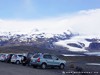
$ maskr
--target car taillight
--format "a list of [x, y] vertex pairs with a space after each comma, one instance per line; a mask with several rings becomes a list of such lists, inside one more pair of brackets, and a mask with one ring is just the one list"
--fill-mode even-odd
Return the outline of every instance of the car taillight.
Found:
[[40, 62], [40, 58], [39, 59], [38, 57], [37, 62]]

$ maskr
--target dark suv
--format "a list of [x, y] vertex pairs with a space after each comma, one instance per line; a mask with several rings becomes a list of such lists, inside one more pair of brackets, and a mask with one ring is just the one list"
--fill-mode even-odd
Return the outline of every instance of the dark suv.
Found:
[[31, 57], [35, 54], [33, 53], [27, 53], [26, 56], [23, 56], [21, 62], [23, 66], [30, 65], [30, 63]]

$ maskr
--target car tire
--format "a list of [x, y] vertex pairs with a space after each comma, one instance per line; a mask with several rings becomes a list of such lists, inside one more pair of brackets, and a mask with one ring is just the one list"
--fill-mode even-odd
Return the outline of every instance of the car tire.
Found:
[[51, 69], [54, 69], [56, 67], [51, 67]]
[[62, 69], [66, 68], [65, 67], [65, 65], [64, 64], [60, 64], [59, 68]]
[[13, 64], [14, 64], [14, 62], [10, 62]]
[[42, 69], [46, 69], [47, 67], [46, 63], [43, 63], [41, 66]]
[[20, 61], [18, 60], [17, 59], [16, 64], [20, 64]]

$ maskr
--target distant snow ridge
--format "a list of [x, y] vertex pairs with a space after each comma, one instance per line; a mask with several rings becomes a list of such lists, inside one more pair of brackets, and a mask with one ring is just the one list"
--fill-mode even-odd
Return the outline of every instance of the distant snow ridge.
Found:
[[8, 46], [12, 44], [13, 46], [14, 44], [17, 45], [15, 44], [19, 45], [23, 44], [28, 45], [26, 44], [31, 45], [42, 44], [42, 46], [49, 45], [45, 47], [49, 47], [53, 48], [53, 43], [58, 41], [61, 40], [65, 40], [70, 38], [75, 35], [70, 31], [69, 30], [66, 32], [64, 32], [57, 34], [45, 32], [42, 32], [37, 29], [34, 29], [34, 30], [26, 34], [24, 34], [20, 32], [0, 32], [0, 46], [4, 46], [7, 45]]
[[71, 37], [71, 39], [65, 40], [58, 40], [60, 41], [53, 43], [56, 45], [62, 46], [68, 48], [69, 51], [80, 52], [84, 52], [89, 51], [85, 49], [88, 47], [89, 47], [90, 43], [91, 43], [95, 40], [97, 40], [98, 42], [99, 36], [98, 38], [94, 35], [90, 36], [92, 35], [87, 36], [89, 35], [81, 35], [77, 36]]

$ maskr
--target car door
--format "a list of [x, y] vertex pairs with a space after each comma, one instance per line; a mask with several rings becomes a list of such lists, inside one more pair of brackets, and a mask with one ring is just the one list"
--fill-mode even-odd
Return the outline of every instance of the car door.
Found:
[[48, 66], [49, 65], [53, 65], [53, 60], [51, 55], [44, 55], [44, 58]]
[[53, 63], [53, 65], [59, 65], [60, 63], [59, 59], [57, 58], [59, 57], [55, 57], [57, 56], [52, 55]]

